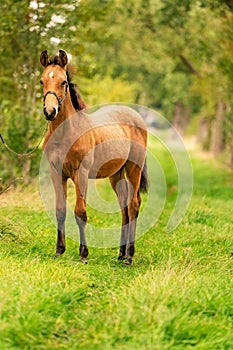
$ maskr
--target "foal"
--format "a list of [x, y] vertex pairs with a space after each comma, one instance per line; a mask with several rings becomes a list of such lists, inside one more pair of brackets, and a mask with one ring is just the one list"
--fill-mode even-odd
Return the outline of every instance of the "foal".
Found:
[[58, 232], [56, 250], [56, 257], [65, 252], [65, 229], [67, 182], [69, 178], [74, 182], [76, 191], [75, 217], [80, 231], [80, 255], [82, 262], [87, 263], [88, 251], [85, 234], [85, 228], [87, 220], [86, 205], [86, 198], [88, 182], [88, 178], [102, 178], [109, 177], [111, 185], [117, 195], [122, 215], [122, 224], [120, 245], [119, 260], [125, 260], [126, 264], [131, 265], [135, 249], [135, 239], [136, 223], [141, 202], [140, 191], [146, 192], [148, 187], [146, 163], [147, 130], [145, 124], [139, 114], [129, 107], [116, 105], [106, 106], [89, 115], [85, 111], [85, 105], [71, 80], [67, 67], [68, 59], [65, 51], [59, 49], [59, 55], [50, 60], [46, 51], [41, 52], [40, 61], [44, 69], [41, 78], [41, 83], [43, 87], [44, 101], [44, 116], [50, 123], [43, 147], [50, 165], [50, 172], [56, 195], [56, 212]]

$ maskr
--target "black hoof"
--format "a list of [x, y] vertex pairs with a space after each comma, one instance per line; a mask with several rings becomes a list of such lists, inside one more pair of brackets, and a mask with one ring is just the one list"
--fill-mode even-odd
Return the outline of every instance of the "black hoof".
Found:
[[80, 258], [83, 264], [88, 264], [88, 261], [86, 257], [82, 257]]
[[88, 249], [86, 245], [84, 245], [80, 244], [79, 251], [79, 253], [81, 261], [85, 263], [85, 264], [87, 263]]
[[133, 261], [131, 257], [127, 258], [127, 260], [125, 261], [125, 265], [129, 266], [132, 265]]
[[59, 246], [58, 248], [57, 246], [55, 258], [59, 257], [60, 255], [64, 254], [64, 253], [66, 249], [64, 246]]

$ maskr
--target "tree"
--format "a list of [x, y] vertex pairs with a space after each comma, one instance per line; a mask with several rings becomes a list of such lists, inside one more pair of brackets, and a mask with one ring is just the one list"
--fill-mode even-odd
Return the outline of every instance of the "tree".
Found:
[[[231, 165], [233, 158], [232, 135], [232, 98], [233, 78], [232, 74], [233, 32], [232, 22], [233, 10], [231, 1], [210, 0], [206, 1], [150, 0], [127, 1], [119, 0], [85, 0], [77, 1], [69, 0], [47, 1], [35, 0], [2, 0], [0, 13], [1, 63], [0, 117], [1, 131], [11, 147], [20, 152], [30, 149], [38, 141], [44, 126], [44, 119], [41, 112], [42, 96], [40, 92], [39, 77], [41, 70], [38, 59], [41, 51], [46, 48], [53, 55], [60, 47], [72, 54], [72, 62], [77, 68], [77, 81], [88, 104], [123, 100], [127, 102], [143, 104], [157, 109], [173, 122], [183, 134], [189, 122], [196, 117], [200, 118], [202, 127], [206, 128], [203, 144], [217, 154], [225, 148], [230, 154]], [[12, 164], [14, 169], [14, 176], [21, 176], [22, 168], [32, 169], [38, 158], [32, 159], [30, 168], [23, 160], [18, 166], [18, 160], [13, 157], [9, 163], [10, 154], [2, 152], [4, 168], [2, 178], [12, 177]]]

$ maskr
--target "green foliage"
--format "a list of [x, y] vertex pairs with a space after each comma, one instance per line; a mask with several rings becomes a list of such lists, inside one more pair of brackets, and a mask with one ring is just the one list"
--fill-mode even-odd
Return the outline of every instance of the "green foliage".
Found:
[[136, 98], [136, 93], [137, 89], [136, 85], [130, 84], [125, 80], [121, 78], [116, 78], [114, 79], [109, 76], [103, 78], [97, 75], [90, 80], [85, 79], [81, 80], [81, 84], [83, 87], [82, 91], [88, 105], [92, 106], [106, 103], [106, 101], [110, 102], [123, 102], [127, 103], [131, 101], [135, 102]]
[[[76, 80], [89, 104], [97, 104], [120, 100], [149, 106], [160, 110], [165, 117], [185, 128], [192, 118], [197, 115], [209, 120], [210, 134], [211, 139], [211, 128], [217, 115], [217, 106], [220, 101], [226, 106], [224, 114], [229, 121], [227, 129], [224, 122], [221, 128], [223, 132], [219, 135], [227, 149], [231, 149], [230, 142], [232, 135], [232, 105], [231, 101], [233, 84], [232, 71], [233, 34], [232, 25], [232, 5], [230, 1], [178, 1], [150, 0], [126, 1], [121, 0], [55, 1], [25, 1], [2, 0], [0, 13], [1, 61], [0, 119], [1, 131], [11, 147], [24, 152], [37, 142], [42, 132], [43, 119], [41, 95], [39, 80], [41, 69], [39, 62], [40, 52], [46, 48], [52, 55], [60, 48], [67, 50], [72, 56], [72, 62], [77, 68]], [[12, 173], [5, 162], [8, 157], [4, 157], [4, 177], [11, 177]], [[18, 174], [22, 171], [17, 159], [11, 161]], [[183, 106], [177, 114], [177, 105]]]

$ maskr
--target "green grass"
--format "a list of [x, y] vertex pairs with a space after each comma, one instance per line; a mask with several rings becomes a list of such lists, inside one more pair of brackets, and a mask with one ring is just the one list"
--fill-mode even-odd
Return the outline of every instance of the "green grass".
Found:
[[[44, 210], [36, 189], [20, 190], [1, 196], [0, 241], [0, 350], [29, 349], [70, 349], [117, 349], [121, 350], [150, 349], [201, 349], [205, 350], [222, 349], [233, 349], [233, 295], [232, 291], [233, 269], [233, 188], [232, 173], [210, 160], [200, 160], [193, 156], [195, 179], [194, 191], [190, 207], [182, 222], [176, 230], [170, 234], [166, 234], [166, 223], [173, 207], [176, 196], [173, 190], [168, 191], [167, 202], [163, 212], [155, 226], [136, 242], [136, 253], [133, 266], [127, 267], [117, 261], [118, 248], [102, 249], [90, 248], [88, 265], [83, 265], [79, 260], [77, 242], [67, 239], [67, 252], [57, 260], [53, 259], [55, 249], [56, 231]], [[166, 161], [166, 153], [160, 153], [160, 160], [168, 174], [168, 186], [171, 190], [176, 187], [177, 181], [174, 170], [170, 169]], [[106, 200], [112, 200], [109, 187], [99, 189]], [[102, 215], [100, 224], [108, 225], [109, 217]], [[93, 219], [97, 218], [96, 212], [90, 209], [89, 216]], [[112, 219], [116, 224], [120, 217], [114, 214]]]

